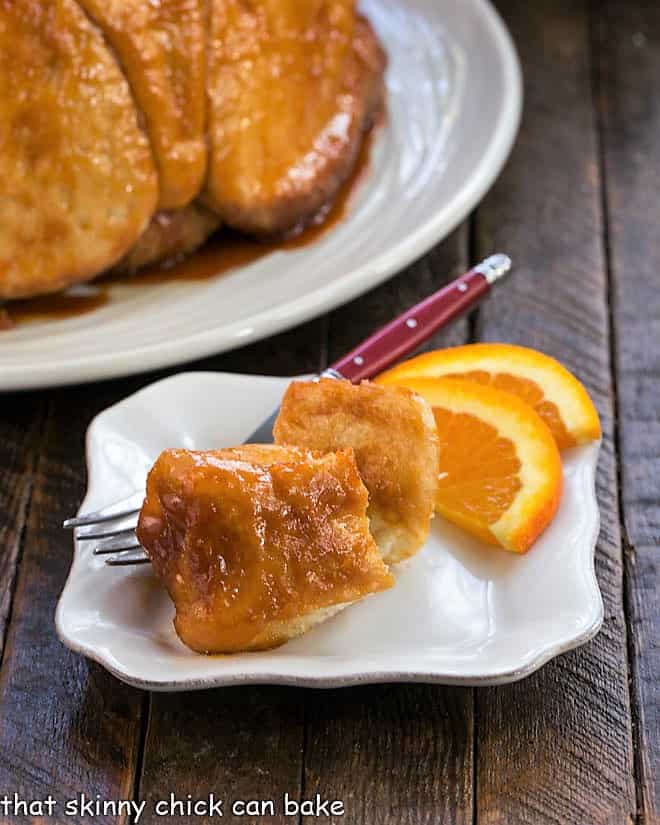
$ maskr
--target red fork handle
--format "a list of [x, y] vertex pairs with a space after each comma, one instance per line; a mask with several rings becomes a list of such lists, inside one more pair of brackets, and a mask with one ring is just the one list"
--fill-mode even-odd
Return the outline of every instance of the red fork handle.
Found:
[[417, 348], [440, 329], [471, 309], [490, 292], [492, 284], [507, 274], [511, 268], [511, 262], [507, 255], [498, 254], [490, 257], [440, 290], [413, 307], [375, 333], [329, 368], [354, 383], [375, 376]]

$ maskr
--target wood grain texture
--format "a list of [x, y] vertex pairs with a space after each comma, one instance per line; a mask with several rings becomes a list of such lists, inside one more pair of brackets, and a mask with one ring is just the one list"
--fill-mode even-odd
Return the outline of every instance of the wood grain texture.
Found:
[[[471, 689], [434, 686], [390, 684], [308, 695], [307, 725], [303, 798], [312, 798], [317, 792], [326, 798], [342, 800], [345, 806], [345, 815], [333, 821], [356, 825], [458, 825], [472, 823], [472, 752], [474, 728]], [[307, 825], [320, 820], [305, 816], [302, 821]]]
[[[56, 603], [69, 570], [72, 549], [71, 536], [59, 528], [62, 519], [77, 509], [83, 485], [83, 433], [90, 415], [109, 401], [107, 390], [72, 389], [43, 398], [48, 412], [42, 431], [41, 443], [34, 473], [32, 498], [25, 530], [24, 546], [0, 677], [0, 787], [3, 793], [19, 793], [23, 799], [44, 799], [50, 792], [61, 804], [82, 792], [111, 799], [131, 797], [135, 770], [142, 699], [140, 693], [122, 685], [99, 667], [65, 649], [56, 638], [53, 620]], [[90, 820], [83, 817], [65, 817], [61, 805], [52, 821], [73, 823]], [[21, 410], [23, 401], [21, 396], [4, 398], [5, 409]], [[33, 822], [32, 818], [19, 816], [4, 820], [8, 822]], [[97, 822], [116, 821], [102, 816]]]
[[621, 497], [627, 542], [626, 571], [633, 674], [633, 696], [637, 735], [640, 819], [644, 823], [660, 823], [660, 564], [660, 327], [660, 200], [660, 96], [660, 7], [656, 4], [607, 0], [593, 7], [594, 48], [597, 58], [595, 77], [602, 131], [602, 149], [607, 195], [606, 199], [611, 278], [611, 308], [614, 327], [618, 434], [621, 470]]
[[594, 20], [598, 61], [598, 95], [603, 127], [602, 141], [607, 183], [607, 209], [612, 279], [612, 310], [615, 333], [619, 412], [623, 513], [628, 539], [632, 545], [660, 544], [660, 235], [657, 228], [660, 220], [660, 95], [660, 6], [609, 0], [599, 4]]
[[526, 83], [526, 108], [519, 141], [507, 168], [478, 213], [478, 249], [498, 247], [511, 254], [517, 271], [480, 314], [479, 335], [482, 340], [504, 340], [536, 347], [560, 359], [586, 383], [600, 411], [604, 432], [597, 484], [603, 524], [597, 550], [597, 572], [605, 604], [605, 621], [599, 636], [590, 644], [549, 664], [531, 678], [511, 686], [480, 691], [477, 698], [477, 822], [482, 823], [549, 823], [582, 822], [598, 825], [633, 822], [636, 811], [622, 579], [623, 575], [614, 446], [613, 391], [609, 350], [606, 264], [602, 242], [601, 199], [596, 126], [592, 96], [588, 17], [586, 4], [567, 0], [542, 0], [532, 5], [510, 0], [501, 0], [497, 4], [511, 28], [521, 54]]
[[[327, 692], [308, 692], [303, 798], [312, 798], [317, 792], [326, 798], [344, 800], [346, 813], [339, 821], [349, 825], [459, 825], [472, 822], [472, 796], [473, 694], [472, 690], [414, 685], [384, 685]], [[329, 358], [334, 360], [384, 323], [467, 269], [467, 229], [466, 225], [425, 258], [379, 288], [332, 313], [329, 326]], [[451, 329], [438, 335], [432, 345], [466, 342], [469, 326], [464, 320]], [[303, 823], [310, 825], [320, 820], [304, 816]]]
[[659, 640], [660, 616], [660, 550], [658, 545], [637, 547], [628, 552], [626, 565], [632, 659], [634, 668], [633, 677], [634, 718], [637, 733], [639, 786], [638, 791], [640, 825], [657, 825], [660, 821], [660, 648]]
[[44, 410], [35, 393], [11, 399], [9, 403], [0, 403], [0, 513], [0, 663], [2, 658], [6, 628], [11, 609], [17, 567], [32, 490], [32, 479], [35, 460], [41, 438], [41, 426]]
[[[196, 693], [153, 696], [149, 728], [145, 746], [144, 768], [140, 785], [140, 798], [147, 801], [147, 810], [142, 821], [148, 824], [165, 821], [154, 814], [156, 802], [169, 799], [171, 792], [179, 799], [207, 800], [211, 793], [225, 801], [222, 822], [291, 823], [292, 819], [283, 815], [282, 800], [285, 793], [297, 801], [300, 792], [303, 743], [303, 693], [289, 688], [244, 686]], [[238, 800], [274, 800], [275, 816], [248, 817], [232, 815], [231, 805]], [[166, 822], [187, 823], [192, 820], [178, 810]], [[200, 823], [213, 821], [209, 816], [194, 817]]]

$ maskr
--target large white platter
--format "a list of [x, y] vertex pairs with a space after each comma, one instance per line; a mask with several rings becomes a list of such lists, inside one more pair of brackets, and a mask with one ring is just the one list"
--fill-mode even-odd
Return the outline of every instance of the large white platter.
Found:
[[91, 313], [74, 318], [26, 323], [0, 335], [0, 391], [102, 379], [174, 364], [226, 350], [272, 334], [340, 304], [386, 279], [429, 249], [452, 230], [485, 194], [506, 160], [517, 131], [521, 107], [521, 82], [518, 61], [507, 31], [488, 0], [367, 0], [362, 5], [379, 32], [388, 50], [389, 118], [375, 141], [368, 178], [358, 187], [347, 218], [312, 246], [275, 253], [210, 281], [112, 287], [111, 302]]
[[[560, 509], [552, 525], [527, 555], [521, 557], [483, 545], [436, 517], [430, 539], [417, 556], [394, 570], [398, 582], [392, 590], [365, 599], [298, 639], [269, 652], [207, 657], [192, 653], [177, 638], [172, 623], [174, 607], [150, 568], [107, 568], [86, 542], [77, 543], [71, 572], [56, 613], [58, 636], [71, 648], [94, 659], [124, 681], [143, 688], [166, 691], [198, 689], [230, 684], [267, 682], [324, 687], [388, 681], [442, 682], [471, 685], [504, 683], [525, 677], [556, 655], [588, 641], [599, 629], [604, 611], [592, 564], [599, 523], [594, 481], [599, 445], [595, 444], [564, 453], [565, 489]], [[100, 414], [89, 428], [87, 442], [89, 488], [81, 512], [98, 509], [143, 487], [147, 471], [162, 448], [214, 448], [241, 443], [277, 405], [289, 379], [210, 373], [183, 373], [150, 386]]]

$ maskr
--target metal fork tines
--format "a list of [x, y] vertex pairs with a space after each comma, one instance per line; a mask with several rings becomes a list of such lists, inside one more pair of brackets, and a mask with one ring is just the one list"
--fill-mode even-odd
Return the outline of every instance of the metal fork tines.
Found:
[[132, 494], [128, 497], [98, 510], [79, 516], [65, 520], [63, 523], [63, 528], [74, 528], [89, 525], [102, 523], [129, 516], [132, 514], [137, 514], [141, 508], [145, 495], [144, 491], [139, 491]]
[[148, 563], [149, 560], [135, 533], [139, 510], [144, 499], [144, 492], [140, 491], [127, 498], [95, 511], [65, 521], [63, 526], [67, 528], [75, 528], [77, 541], [97, 541], [93, 554], [98, 555], [107, 555], [106, 564], [113, 566], [131, 565]]

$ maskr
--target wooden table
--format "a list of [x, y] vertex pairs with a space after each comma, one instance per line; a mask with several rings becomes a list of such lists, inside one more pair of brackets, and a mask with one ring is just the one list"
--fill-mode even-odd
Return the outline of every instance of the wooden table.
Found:
[[[596, 639], [578, 651], [562, 656], [522, 683], [499, 688], [463, 689], [415, 685], [383, 685], [327, 692], [273, 687], [241, 687], [187, 695], [148, 695], [124, 686], [100, 668], [62, 648], [54, 633], [53, 613], [71, 561], [71, 540], [57, 525], [78, 507], [85, 485], [83, 435], [91, 416], [157, 376], [0, 398], [0, 792], [28, 799], [66, 799], [82, 792], [105, 799], [166, 799], [169, 793], [203, 799], [211, 792], [237, 799], [322, 796], [345, 801], [346, 815], [333, 821], [353, 824], [566, 823], [660, 823], [660, 565], [660, 28], [660, 5], [650, 2], [555, 0], [501, 0], [499, 5], [519, 46], [526, 80], [525, 117], [518, 144], [500, 180], [470, 220], [420, 262], [349, 306], [260, 344], [194, 365], [203, 368], [289, 374], [319, 369], [386, 320], [493, 250], [508, 251], [518, 264], [516, 274], [479, 312], [433, 341], [434, 346], [477, 340], [503, 340], [535, 346], [561, 359], [585, 381], [598, 405], [605, 432], [598, 479], [602, 524], [596, 567], [605, 603], [605, 622]], [[232, 818], [222, 821], [297, 822], [296, 817]], [[159, 820], [149, 805], [140, 822], [205, 820]], [[93, 821], [86, 817], [65, 818], [61, 810], [49, 821]], [[330, 821], [304, 816], [301, 823]], [[94, 822], [123, 820], [107, 815]]]

